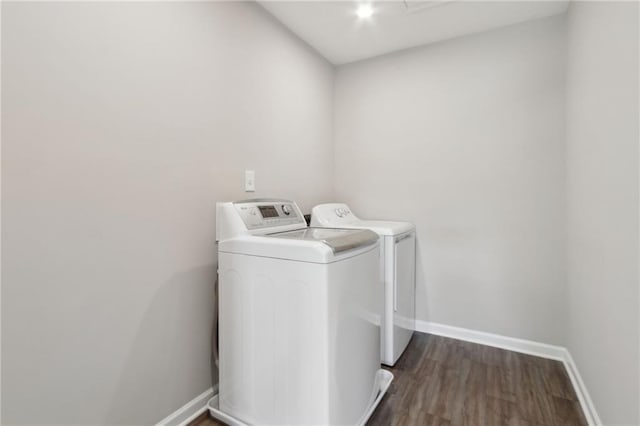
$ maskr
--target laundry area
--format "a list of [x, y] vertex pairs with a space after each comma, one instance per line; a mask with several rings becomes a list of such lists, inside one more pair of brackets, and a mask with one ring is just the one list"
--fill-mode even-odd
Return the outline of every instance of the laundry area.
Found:
[[316, 425], [640, 425], [640, 5], [639, 1], [313, 0], [0, 2], [1, 292], [0, 425], [150, 425], [173, 426]]

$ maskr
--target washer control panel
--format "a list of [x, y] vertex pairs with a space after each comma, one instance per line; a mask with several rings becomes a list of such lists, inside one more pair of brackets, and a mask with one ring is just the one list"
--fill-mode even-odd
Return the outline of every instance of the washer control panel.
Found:
[[247, 229], [251, 230], [300, 224], [304, 224], [306, 227], [306, 222], [297, 205], [293, 201], [279, 200], [249, 200], [234, 203], [234, 207], [242, 219]]

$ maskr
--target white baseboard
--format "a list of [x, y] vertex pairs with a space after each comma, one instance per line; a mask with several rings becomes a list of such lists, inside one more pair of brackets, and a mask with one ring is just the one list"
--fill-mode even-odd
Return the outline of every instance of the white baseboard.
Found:
[[601, 425], [599, 417], [575, 363], [568, 349], [564, 347], [489, 333], [425, 321], [416, 320], [416, 331], [485, 345], [563, 362], [573, 386], [588, 424], [594, 426]]
[[207, 403], [210, 398], [212, 398], [217, 389], [217, 384], [213, 387], [208, 389], [168, 416], [159, 422], [158, 422], [156, 426], [186, 426], [208, 409]]
[[578, 369], [569, 351], [565, 347], [564, 352], [565, 352], [563, 360], [564, 364], [580, 403], [586, 419], [589, 425], [602, 425], [602, 424], [586, 387], [582, 379]]
[[499, 348], [532, 355], [556, 360], [563, 361], [564, 357], [565, 348], [548, 344], [505, 336], [452, 326], [424, 321], [416, 320], [416, 331], [457, 339]]

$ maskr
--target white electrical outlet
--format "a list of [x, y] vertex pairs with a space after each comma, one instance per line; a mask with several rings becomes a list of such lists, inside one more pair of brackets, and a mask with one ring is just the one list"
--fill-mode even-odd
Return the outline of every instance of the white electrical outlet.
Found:
[[246, 170], [245, 173], [245, 192], [255, 192], [255, 171], [251, 170]]

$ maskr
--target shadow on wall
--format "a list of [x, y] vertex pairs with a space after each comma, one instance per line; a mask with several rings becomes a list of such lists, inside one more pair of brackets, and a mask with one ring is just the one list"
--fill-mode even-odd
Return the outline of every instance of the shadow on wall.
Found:
[[415, 306], [416, 320], [427, 321], [429, 320], [428, 300], [426, 277], [425, 268], [423, 263], [422, 250], [422, 246], [418, 237], [420, 235], [416, 231], [415, 270]]
[[98, 423], [113, 424], [153, 424], [217, 382], [217, 371], [211, 357], [211, 336], [214, 308], [214, 288], [216, 269], [214, 263], [174, 275], [160, 288], [149, 305], [141, 321], [113, 393], [113, 398], [105, 417]]
[[[218, 366], [215, 362], [218, 362], [219, 353], [218, 342], [219, 331], [218, 324], [218, 296], [218, 277], [216, 272], [214, 279], [214, 290], [212, 300], [212, 306], [213, 312], [210, 329], [211, 329], [209, 342], [211, 350], [210, 363], [210, 382], [212, 386], [218, 384], [219, 377]], [[213, 346], [213, 345], [215, 345], [215, 350]]]

